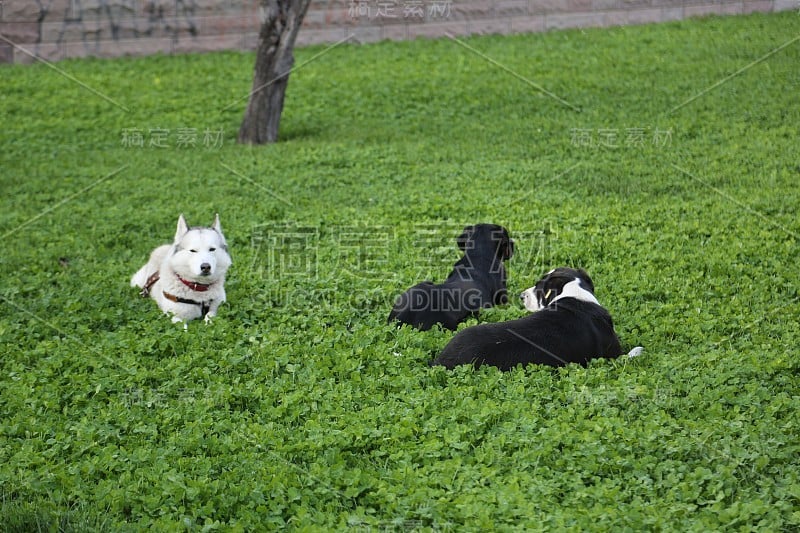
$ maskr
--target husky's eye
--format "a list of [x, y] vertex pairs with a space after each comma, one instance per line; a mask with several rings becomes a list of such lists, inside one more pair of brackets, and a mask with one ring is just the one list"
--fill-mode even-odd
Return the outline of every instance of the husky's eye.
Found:
[[211, 252], [213, 252], [217, 249], [213, 247], [209, 248], [210, 253]]
[[197, 250], [193, 249], [188, 250], [193, 253], [197, 253]]

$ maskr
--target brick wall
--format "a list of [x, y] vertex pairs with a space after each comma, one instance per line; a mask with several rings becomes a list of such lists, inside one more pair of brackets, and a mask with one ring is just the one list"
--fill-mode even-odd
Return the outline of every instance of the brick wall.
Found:
[[[0, 62], [32, 62], [35, 55], [48, 60], [89, 56], [108, 57], [157, 53], [176, 53], [234, 49], [250, 50], [256, 47], [259, 21], [257, 0], [0, 0]], [[348, 39], [360, 42], [454, 35], [545, 31], [551, 29], [650, 23], [711, 14], [735, 14], [800, 9], [800, 0], [402, 0], [313, 0], [298, 37], [298, 45], [333, 43]]]

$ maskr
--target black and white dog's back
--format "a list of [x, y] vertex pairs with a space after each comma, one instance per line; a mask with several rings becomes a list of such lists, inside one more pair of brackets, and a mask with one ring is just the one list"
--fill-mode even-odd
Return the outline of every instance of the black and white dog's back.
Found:
[[464, 252], [464, 256], [455, 264], [447, 279], [440, 285], [427, 280], [410, 288], [398, 298], [388, 318], [389, 322], [395, 321], [415, 327], [421, 330], [429, 330], [437, 323], [450, 330], [455, 330], [458, 324], [481, 308], [507, 303], [505, 261], [512, 257], [514, 250], [514, 243], [505, 227], [493, 224], [478, 224], [466, 227], [457, 240], [458, 247]]
[[553, 366], [562, 366], [571, 363], [587, 364], [592, 358], [616, 358], [622, 351], [610, 315], [595, 298], [593, 281], [584, 271], [567, 268], [558, 268], [548, 273], [534, 286], [521, 294], [525, 307], [534, 313], [523, 318], [507, 322], [483, 324], [467, 328], [456, 334], [432, 364], [452, 368], [461, 364], [490, 365], [505, 370], [532, 363]]

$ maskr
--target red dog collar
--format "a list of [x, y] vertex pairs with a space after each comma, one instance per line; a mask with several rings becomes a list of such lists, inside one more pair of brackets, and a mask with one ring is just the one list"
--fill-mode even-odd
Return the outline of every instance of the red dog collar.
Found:
[[182, 278], [176, 274], [177, 278], [186, 286], [190, 288], [191, 290], [199, 292], [204, 292], [208, 290], [211, 284], [204, 284], [196, 282], [186, 280]]

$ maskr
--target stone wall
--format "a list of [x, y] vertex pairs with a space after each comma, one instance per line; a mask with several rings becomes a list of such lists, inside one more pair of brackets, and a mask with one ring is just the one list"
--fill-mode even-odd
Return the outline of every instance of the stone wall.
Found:
[[[231, 49], [251, 50], [256, 48], [259, 22], [257, 0], [0, 0], [0, 62], [33, 62], [36, 56], [49, 60], [88, 56], [107, 57], [161, 53], [167, 54]], [[727, 15], [800, 9], [800, 0], [407, 0], [313, 0], [298, 37], [298, 45], [334, 43], [347, 39], [359, 42], [471, 34], [533, 32], [563, 28], [622, 25], [667, 21], [712, 14]]]

